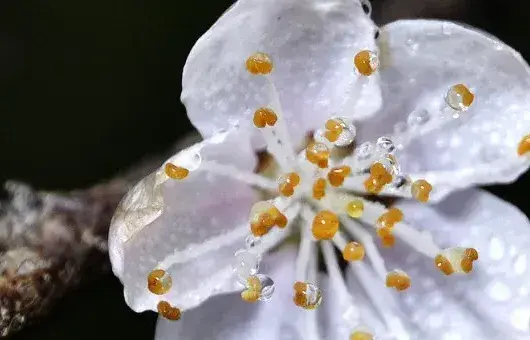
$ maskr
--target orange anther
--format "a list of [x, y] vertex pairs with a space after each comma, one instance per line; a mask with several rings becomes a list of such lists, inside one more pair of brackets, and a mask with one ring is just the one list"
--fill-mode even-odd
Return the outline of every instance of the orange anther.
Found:
[[337, 187], [341, 186], [344, 182], [345, 178], [350, 175], [352, 169], [348, 166], [338, 166], [340, 167], [335, 167], [330, 170], [328, 174], [328, 180], [332, 186]]
[[187, 177], [189, 173], [189, 170], [185, 168], [175, 165], [171, 163], [167, 163], [165, 166], [165, 172], [168, 177], [172, 179], [176, 179], [179, 180], [183, 179]]
[[318, 213], [314, 218], [312, 228], [312, 232], [315, 238], [319, 240], [325, 240], [333, 238], [339, 227], [339, 220], [336, 214], [327, 210], [325, 210]]
[[246, 61], [246, 67], [247, 71], [254, 75], [266, 75], [272, 72], [273, 66], [272, 60], [268, 54], [260, 52], [258, 52], [249, 57]]

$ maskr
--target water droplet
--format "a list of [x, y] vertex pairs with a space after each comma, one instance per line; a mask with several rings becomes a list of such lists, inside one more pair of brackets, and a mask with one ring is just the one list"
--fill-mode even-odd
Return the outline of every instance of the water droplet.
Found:
[[407, 130], [407, 123], [403, 122], [399, 122], [394, 125], [394, 134], [399, 135], [405, 133]]
[[516, 256], [513, 263], [514, 273], [517, 275], [522, 275], [526, 272], [527, 268], [527, 257], [525, 254], [521, 254], [517, 256]]
[[261, 238], [259, 237], [257, 237], [251, 234], [249, 234], [245, 239], [246, 248], [249, 249], [251, 249], [260, 245], [261, 243]]
[[504, 256], [504, 251], [505, 249], [504, 244], [501, 239], [500, 239], [496, 237], [492, 237], [490, 240], [489, 249], [489, 254], [491, 259], [496, 260], [501, 260]]
[[360, 145], [360, 146], [356, 148], [355, 153], [355, 158], [358, 160], [365, 160], [371, 157], [374, 151], [374, 145], [370, 142], [365, 142]]
[[451, 87], [448, 91], [445, 98], [445, 102], [453, 109], [457, 111], [465, 111], [470, 107], [474, 100], [474, 96], [466, 86], [462, 84], [458, 84]]
[[376, 142], [377, 147], [383, 151], [384, 152], [390, 154], [394, 152], [395, 150], [395, 146], [393, 142], [390, 138], [386, 137], [382, 136], [384, 137], [379, 137]]
[[397, 160], [393, 155], [387, 154], [379, 161], [392, 176], [395, 177], [401, 174], [401, 168]]
[[430, 114], [427, 110], [423, 109], [418, 109], [409, 114], [408, 118], [407, 119], [407, 124], [412, 128], [416, 128], [428, 122], [430, 118]]
[[235, 258], [233, 263], [232, 268], [237, 277], [238, 281], [244, 285], [246, 284], [248, 277], [256, 275], [259, 269], [259, 264], [261, 259], [259, 255], [252, 252], [244, 249], [239, 249], [234, 255]]
[[488, 285], [487, 290], [488, 294], [493, 300], [498, 301], [507, 301], [511, 299], [512, 295], [510, 288], [504, 282], [498, 281], [493, 281]]
[[343, 129], [342, 133], [340, 134], [338, 138], [333, 144], [338, 147], [345, 147], [350, 145], [354, 142], [356, 135], [356, 129], [354, 125], [350, 119], [343, 117], [334, 117], [332, 118], [339, 122]]
[[322, 291], [315, 285], [311, 283], [297, 282], [294, 287], [295, 291], [295, 295], [294, 300], [297, 305], [305, 309], [314, 309], [319, 307], [322, 301]]
[[274, 282], [269, 276], [261, 274], [257, 274], [259, 275], [256, 275], [260, 281], [262, 286], [262, 288], [259, 300], [262, 301], [266, 301], [270, 300], [275, 290], [275, 284]]

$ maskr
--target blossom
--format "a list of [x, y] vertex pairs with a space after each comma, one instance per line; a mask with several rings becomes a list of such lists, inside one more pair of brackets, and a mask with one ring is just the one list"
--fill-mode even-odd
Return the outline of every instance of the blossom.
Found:
[[[175, 155], [131, 189], [115, 212], [109, 236], [109, 249], [114, 272], [124, 284], [125, 300], [134, 311], [155, 310], [169, 319], [183, 319], [178, 322], [160, 321], [156, 338], [203, 339], [346, 339], [474, 339], [522, 339], [530, 335], [530, 302], [527, 291], [530, 232], [528, 219], [513, 206], [471, 186], [513, 181], [529, 167], [530, 122], [529, 68], [518, 53], [495, 38], [454, 23], [430, 20], [406, 20], [377, 28], [357, 0], [241, 0], [235, 3], [195, 45], [184, 68], [182, 97], [190, 119], [205, 140]], [[406, 199], [389, 208], [365, 195], [393, 196]], [[348, 262], [344, 279], [334, 245]], [[318, 271], [318, 251], [322, 253], [325, 272]]]

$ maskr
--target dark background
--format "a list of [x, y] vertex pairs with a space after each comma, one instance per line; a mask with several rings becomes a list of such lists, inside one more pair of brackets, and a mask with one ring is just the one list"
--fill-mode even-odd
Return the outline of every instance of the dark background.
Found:
[[[114, 175], [119, 170], [125, 169], [146, 154], [164, 150], [191, 128], [179, 99], [181, 71], [188, 53], [196, 40], [233, 1], [229, 0], [161, 1], [157, 0], [120, 2], [109, 0], [81, 0], [15, 1], [3, 0], [0, 5], [0, 181], [10, 178], [25, 181], [40, 189], [63, 189], [82, 188]], [[121, 284], [109, 274], [68, 296], [51, 316], [19, 334], [15, 339], [152, 339], [156, 318], [155, 313], [135, 314], [124, 304]], [[520, 0], [373, 0], [374, 16], [379, 23], [407, 17], [436, 17], [463, 21], [488, 31], [515, 47], [530, 60], [530, 26], [528, 1]], [[530, 187], [530, 176], [526, 175], [514, 185], [488, 188], [526, 212], [530, 212], [524, 189]]]

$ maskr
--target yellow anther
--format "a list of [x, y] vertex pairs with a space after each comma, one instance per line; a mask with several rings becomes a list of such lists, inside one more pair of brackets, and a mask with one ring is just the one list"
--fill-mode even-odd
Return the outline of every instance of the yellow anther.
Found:
[[168, 320], [175, 321], [180, 319], [181, 315], [181, 311], [177, 308], [172, 306], [166, 301], [160, 301], [157, 305], [157, 307], [158, 313]]
[[253, 303], [254, 302], [258, 301], [261, 295], [262, 286], [261, 282], [257, 276], [250, 276], [247, 280], [247, 289], [241, 292], [241, 296], [244, 301]]
[[472, 104], [474, 100], [474, 94], [463, 84], [458, 84], [451, 87], [448, 91], [445, 99], [447, 104], [452, 108], [459, 111], [464, 111], [468, 109]]
[[268, 54], [260, 52], [258, 52], [250, 56], [246, 61], [246, 67], [247, 71], [254, 75], [266, 75], [272, 72], [273, 66], [272, 60]]
[[414, 182], [411, 187], [411, 193], [414, 199], [415, 198], [417, 201], [422, 202], [427, 202], [429, 199], [430, 192], [432, 191], [432, 185], [425, 180], [421, 179]]
[[379, 64], [378, 58], [376, 54], [368, 50], [362, 50], [355, 55], [354, 60], [354, 64], [357, 70], [361, 75], [368, 76], [372, 75], [377, 69]]
[[147, 284], [148, 290], [157, 295], [163, 295], [169, 291], [172, 285], [172, 279], [170, 275], [165, 271], [161, 269], [156, 269], [151, 271], [147, 279]]
[[255, 221], [251, 222], [251, 231], [253, 235], [258, 237], [263, 236], [268, 233], [270, 229], [274, 226], [275, 222], [275, 220], [271, 215], [270, 213], [263, 213], [259, 215]]
[[294, 291], [293, 301], [296, 305], [305, 309], [311, 310], [317, 308], [321, 304], [322, 298], [322, 294], [320, 289], [316, 286], [312, 284], [298, 281], [293, 286]]
[[365, 250], [363, 245], [359, 243], [355, 242], [349, 242], [344, 248], [342, 253], [344, 260], [349, 261], [359, 261], [363, 259], [365, 255]]
[[288, 223], [288, 219], [285, 215], [280, 213], [276, 218], [275, 220], [275, 224], [280, 228], [282, 228], [282, 229], [286, 227]]
[[520, 142], [519, 142], [517, 151], [520, 156], [524, 155], [530, 152], [530, 134], [529, 134], [525, 136], [524, 136]]
[[330, 119], [325, 123], [326, 130], [324, 134], [325, 138], [326, 138], [331, 142], [335, 142], [338, 140], [344, 129], [343, 125], [338, 121], [334, 119]]
[[280, 177], [279, 182], [279, 192], [284, 196], [289, 197], [293, 195], [295, 187], [299, 185], [300, 181], [300, 177], [297, 173], [293, 172], [291, 172]]
[[373, 193], [375, 194], [379, 193], [382, 189], [384, 185], [391, 183], [392, 179], [392, 175], [386, 169], [382, 163], [376, 162], [370, 168], [370, 175], [368, 179], [364, 183], [365, 188], [367, 192]]
[[165, 166], [165, 172], [168, 177], [172, 179], [180, 180], [186, 178], [189, 174], [189, 170], [185, 168], [175, 165], [171, 163], [167, 163]]
[[276, 123], [278, 118], [277, 117], [276, 113], [272, 110], [268, 108], [260, 108], [255, 111], [253, 119], [253, 122], [256, 128], [263, 128], [266, 126], [274, 126]]
[[439, 254], [435, 258], [435, 266], [446, 275], [450, 275], [454, 273], [462, 273], [466, 274], [472, 271], [473, 267], [473, 262], [478, 260], [479, 256], [477, 250], [473, 248], [452, 247], [444, 250]]
[[338, 230], [339, 226], [339, 220], [336, 214], [327, 210], [325, 210], [318, 213], [315, 217], [313, 221], [312, 228], [312, 232], [315, 238], [319, 240], [327, 240], [332, 238]]
[[354, 200], [349, 201], [346, 208], [346, 211], [350, 217], [355, 218], [359, 218], [362, 216], [364, 209], [364, 204], [362, 200], [358, 199], [354, 199]]
[[321, 143], [317, 143], [313, 142], [314, 143], [310, 143], [306, 149], [306, 159], [311, 163], [316, 165], [320, 168], [327, 168], [330, 154], [330, 152], [327, 146]]
[[350, 340], [374, 340], [373, 335], [367, 332], [361, 331], [354, 331], [350, 336]]
[[386, 285], [387, 287], [396, 289], [398, 291], [403, 291], [409, 288], [411, 284], [411, 280], [409, 276], [404, 272], [400, 270], [394, 270], [389, 273], [388, 274], [386, 280]]
[[341, 186], [344, 182], [345, 178], [350, 175], [352, 169], [348, 166], [344, 165], [344, 166], [335, 167], [330, 170], [328, 174], [328, 180], [332, 186], [337, 187]]
[[325, 196], [326, 192], [326, 180], [322, 178], [316, 179], [313, 185], [313, 189], [312, 193], [314, 199], [319, 200], [323, 198]]
[[436, 267], [446, 275], [450, 275], [454, 273], [455, 272], [453, 268], [453, 267], [449, 261], [445, 256], [438, 254], [434, 259]]

